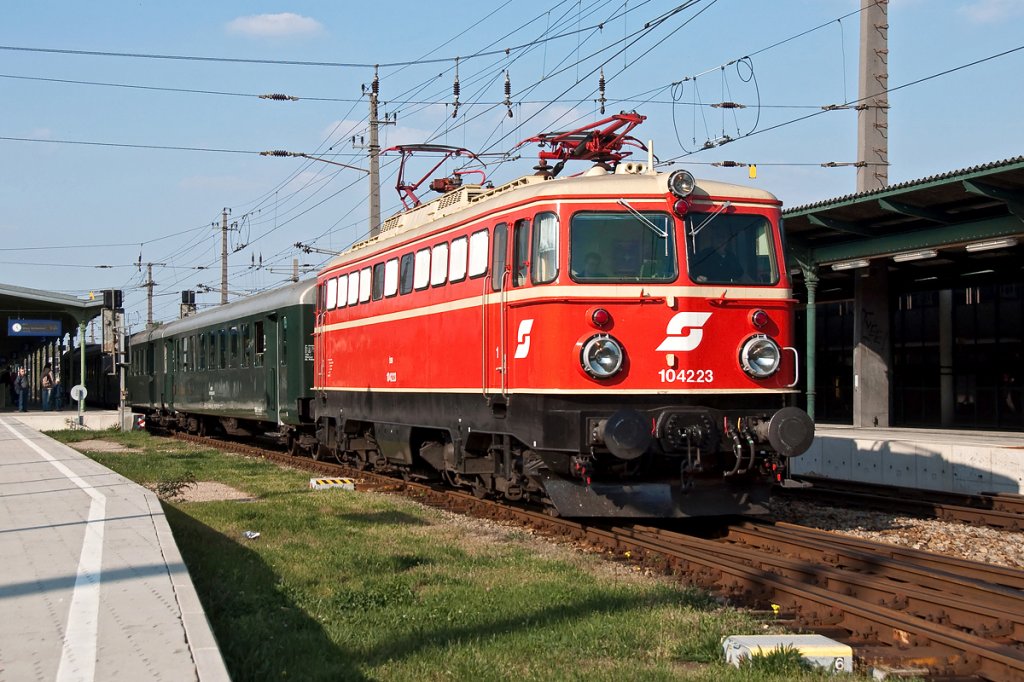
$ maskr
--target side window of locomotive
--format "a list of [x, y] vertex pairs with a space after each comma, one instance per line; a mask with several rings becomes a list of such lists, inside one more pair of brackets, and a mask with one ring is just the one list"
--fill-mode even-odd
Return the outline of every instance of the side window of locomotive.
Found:
[[771, 285], [778, 282], [779, 274], [771, 223], [762, 215], [710, 213], [687, 213], [685, 221], [688, 269], [691, 280], [700, 283], [726, 284], [730, 283]]
[[337, 280], [337, 288], [338, 292], [337, 297], [337, 308], [342, 308], [346, 307], [346, 300], [348, 296], [348, 275], [340, 275]]
[[415, 253], [415, 260], [413, 280], [413, 288], [416, 290], [422, 290], [428, 287], [430, 282], [431, 266], [431, 251], [428, 247]]
[[535, 284], [549, 283], [555, 279], [558, 273], [558, 219], [555, 213], [542, 213], [535, 216], [533, 235], [531, 281]]
[[488, 262], [488, 246], [489, 234], [488, 230], [484, 229], [471, 235], [469, 241], [469, 257], [468, 274], [471, 279], [486, 274]]
[[400, 264], [399, 286], [399, 290], [402, 295], [409, 294], [413, 289], [414, 278], [413, 275], [415, 254], [408, 253], [402, 256]]
[[642, 212], [643, 220], [622, 210], [622, 212], [581, 212], [573, 215], [569, 228], [569, 265], [572, 278], [580, 282], [650, 283], [672, 281], [678, 277], [674, 224], [670, 216], [664, 213], [649, 211]]
[[356, 271], [348, 275], [348, 291], [347, 302], [349, 306], [353, 306], [357, 304], [359, 299], [359, 275]]
[[325, 304], [322, 306], [322, 310], [331, 310], [335, 308], [337, 304], [338, 282], [336, 278], [331, 278], [326, 283], [326, 291]]
[[529, 263], [530, 225], [529, 221], [525, 219], [516, 221], [513, 234], [514, 245], [513, 256], [512, 285], [517, 287], [523, 285], [526, 281]]
[[376, 301], [381, 299], [383, 296], [385, 276], [385, 263], [378, 263], [373, 268], [372, 299]]
[[399, 263], [398, 259], [391, 259], [386, 262], [384, 266], [384, 296], [387, 297], [395, 296], [398, 292], [399, 276], [398, 278]]
[[454, 283], [461, 281], [466, 278], [467, 265], [468, 241], [466, 237], [460, 237], [452, 241], [450, 251], [449, 276], [449, 281]]
[[431, 261], [431, 273], [430, 284], [434, 286], [443, 285], [446, 281], [448, 266], [448, 243], [442, 243], [433, 247]]
[[371, 297], [371, 268], [367, 267], [359, 271], [359, 303], [365, 303], [369, 301]]
[[494, 229], [494, 235], [491, 259], [491, 287], [493, 291], [499, 291], [502, 289], [505, 272], [505, 266], [507, 247], [507, 235], [508, 229], [506, 223], [500, 223]]
[[266, 340], [264, 326], [264, 322], [260, 320], [254, 323], [254, 334], [255, 356], [254, 367], [263, 367], [264, 356], [266, 344]]

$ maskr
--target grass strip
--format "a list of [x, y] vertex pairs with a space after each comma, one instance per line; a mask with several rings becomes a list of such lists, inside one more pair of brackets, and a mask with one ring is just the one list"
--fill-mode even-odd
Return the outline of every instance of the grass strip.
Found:
[[[394, 495], [308, 490], [309, 475], [260, 461], [142, 433], [103, 432], [101, 438], [134, 449], [129, 452], [86, 452], [94, 460], [143, 485], [173, 489], [189, 479], [220, 482], [249, 494], [251, 501], [164, 501], [164, 509], [234, 680], [724, 680], [826, 679], [795, 662], [734, 668], [722, 664], [721, 638], [728, 634], [764, 634], [766, 626], [740, 611], [724, 607], [706, 593], [639, 575], [637, 568], [547, 544], [523, 531], [454, 516]], [[49, 434], [67, 443], [96, 438], [98, 434], [69, 431]], [[261, 533], [255, 541], [243, 537], [247, 529]]]

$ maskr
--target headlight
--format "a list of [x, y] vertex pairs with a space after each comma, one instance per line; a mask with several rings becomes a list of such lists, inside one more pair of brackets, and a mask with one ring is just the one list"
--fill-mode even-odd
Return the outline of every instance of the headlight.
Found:
[[769, 377], [778, 370], [781, 359], [781, 352], [779, 346], [767, 336], [759, 335], [750, 338], [743, 344], [739, 355], [740, 363], [744, 371], [755, 378], [762, 379]]
[[695, 180], [692, 174], [684, 170], [676, 170], [671, 173], [668, 178], [668, 187], [670, 192], [678, 198], [684, 198], [690, 195], [693, 191], [695, 187]]
[[589, 376], [600, 379], [605, 379], [611, 377], [621, 370], [624, 357], [623, 349], [617, 340], [606, 334], [598, 334], [588, 339], [583, 345], [581, 350], [580, 361], [583, 369]]

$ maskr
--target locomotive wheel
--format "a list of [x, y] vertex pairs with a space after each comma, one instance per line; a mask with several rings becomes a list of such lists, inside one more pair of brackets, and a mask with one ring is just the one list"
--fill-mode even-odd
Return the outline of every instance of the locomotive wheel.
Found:
[[290, 435], [288, 439], [288, 451], [291, 456], [296, 457], [302, 455], [302, 449], [299, 443], [299, 439], [293, 435]]

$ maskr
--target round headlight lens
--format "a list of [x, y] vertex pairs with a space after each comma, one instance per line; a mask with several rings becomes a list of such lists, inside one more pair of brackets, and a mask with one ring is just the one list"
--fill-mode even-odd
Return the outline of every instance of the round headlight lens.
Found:
[[690, 195], [693, 191], [695, 187], [695, 180], [692, 174], [684, 170], [676, 170], [671, 173], [668, 178], [668, 187], [670, 192], [678, 198], [684, 198]]
[[781, 350], [775, 342], [766, 336], [759, 335], [750, 338], [743, 345], [740, 352], [740, 362], [744, 371], [755, 378], [761, 379], [769, 377], [778, 370], [781, 360]]
[[611, 377], [620, 371], [622, 367], [624, 356], [623, 350], [618, 341], [606, 334], [600, 334], [592, 337], [583, 344], [580, 360], [582, 367], [587, 374], [595, 378], [604, 379]]

